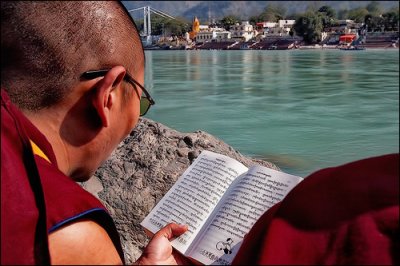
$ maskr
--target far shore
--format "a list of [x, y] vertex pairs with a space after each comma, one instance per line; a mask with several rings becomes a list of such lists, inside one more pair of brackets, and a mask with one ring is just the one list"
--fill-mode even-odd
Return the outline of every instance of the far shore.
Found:
[[244, 47], [240, 45], [236, 45], [235, 47], [231, 47], [227, 44], [213, 43], [209, 43], [208, 45], [203, 47], [202, 45], [198, 46], [191, 47], [180, 45], [182, 46], [168, 45], [155, 45], [144, 47], [144, 50], [160, 51], [171, 50], [399, 50], [399, 43], [394, 43], [370, 44], [366, 44], [351, 46], [347, 46], [331, 45], [327, 45], [313, 44], [307, 45], [301, 44], [285, 46], [278, 46], [265, 48], [260, 48]]
[[[317, 47], [310, 45], [304, 45], [302, 46], [297, 47], [299, 48], [291, 49], [279, 49], [275, 50], [259, 49], [148, 49], [144, 48], [144, 50], [149, 51], [201, 51], [199, 50], [206, 51], [237, 51], [245, 51], [243, 50], [250, 51], [248, 50], [255, 51], [286, 51], [307, 50], [312, 50], [316, 51], [325, 50], [341, 50], [337, 47]], [[395, 50], [399, 51], [399, 47], [366, 47], [363, 51], [370, 50], [386, 50], [384, 51], [391, 50]]]

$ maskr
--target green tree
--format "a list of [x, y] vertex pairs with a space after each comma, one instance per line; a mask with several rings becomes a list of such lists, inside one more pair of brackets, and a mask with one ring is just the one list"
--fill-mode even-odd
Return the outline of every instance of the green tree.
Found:
[[[163, 35], [167, 33], [169, 35], [179, 36], [183, 36], [186, 32], [190, 31], [190, 27], [189, 23], [186, 19], [182, 18], [171, 19], [169, 18], [162, 17], [158, 15], [152, 15], [151, 20], [151, 29], [152, 35]], [[143, 20], [139, 20], [138, 25], [139, 29], [143, 30]]]
[[151, 18], [151, 31], [152, 35], [161, 35], [165, 32], [162, 31], [165, 30], [164, 24], [165, 25], [167, 21], [168, 20], [160, 16], [152, 15]]
[[336, 18], [336, 12], [332, 7], [328, 6], [323, 6], [319, 8], [318, 12], [323, 13], [328, 17], [334, 19]]
[[317, 13], [312, 12], [308, 12], [296, 19], [294, 26], [293, 27], [293, 28], [296, 33], [296, 35], [303, 37], [304, 41], [309, 44], [316, 43], [320, 42], [321, 38], [321, 35], [323, 27], [322, 20], [321, 16]]
[[376, 2], [377, 1], [372, 1], [366, 8], [369, 13], [365, 16], [364, 21], [367, 27], [369, 32], [382, 31], [398, 31], [399, 25], [399, 9], [395, 7], [386, 12], [382, 14], [382, 8], [380, 7], [380, 3]]
[[366, 24], [369, 32], [375, 32], [384, 31], [385, 27], [385, 22], [383, 17], [372, 16], [370, 14], [366, 16], [365, 21]]
[[296, 20], [299, 16], [299, 14], [293, 13], [292, 14], [286, 15], [285, 18], [287, 20]]
[[399, 12], [397, 9], [397, 12], [393, 11], [392, 11], [382, 14], [385, 31], [398, 31], [399, 19]]
[[168, 20], [165, 26], [171, 33], [171, 35], [179, 36], [183, 36], [185, 33], [190, 31], [191, 30], [191, 26], [189, 22], [186, 19], [182, 18], [179, 17], [179, 18]]
[[383, 13], [381, 5], [378, 1], [371, 1], [366, 7], [370, 15], [371, 14], [373, 16], [379, 16]]
[[221, 23], [226, 30], [229, 30], [232, 25], [236, 25], [235, 24], [240, 22], [240, 20], [237, 16], [233, 15], [228, 15], [221, 19]]
[[354, 20], [355, 22], [360, 23], [365, 21], [365, 17], [369, 14], [369, 11], [365, 8], [363, 8], [359, 7], [361, 8], [356, 8], [349, 11], [347, 17], [348, 15], [348, 19]]
[[251, 16], [249, 19], [249, 23], [253, 25], [256, 25], [256, 23], [261, 22], [259, 18], [259, 16]]
[[334, 9], [331, 8], [333, 7], [327, 6], [321, 6], [318, 11], [320, 14], [322, 19], [322, 23], [324, 28], [332, 25], [336, 17], [336, 13]]
[[285, 18], [286, 10], [286, 8], [282, 5], [268, 4], [270, 5], [267, 5], [263, 12], [258, 16], [258, 20], [257, 22], [265, 21], [276, 22], [280, 20]]
[[337, 14], [337, 19], [341, 20], [349, 18], [348, 17], [349, 10], [345, 9], [342, 9], [338, 11]]

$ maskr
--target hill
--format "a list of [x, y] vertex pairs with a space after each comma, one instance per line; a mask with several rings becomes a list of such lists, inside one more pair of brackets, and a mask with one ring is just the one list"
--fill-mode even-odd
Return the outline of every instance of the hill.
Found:
[[[268, 4], [283, 5], [286, 9], [286, 15], [290, 15], [296, 13], [303, 13], [310, 5], [318, 7], [325, 5], [329, 5], [337, 11], [345, 9], [349, 10], [354, 8], [367, 6], [372, 1], [122, 1], [125, 6], [129, 9], [140, 8], [140, 7], [149, 6], [158, 10], [162, 11], [175, 17], [183, 17], [191, 21], [195, 15], [197, 16], [202, 24], [205, 24], [213, 20], [218, 20], [228, 15], [235, 15], [243, 19], [247, 19], [251, 16], [260, 14]], [[399, 1], [377, 1], [384, 11], [394, 7], [399, 8]], [[143, 12], [137, 11], [130, 14], [136, 19], [143, 18]]]

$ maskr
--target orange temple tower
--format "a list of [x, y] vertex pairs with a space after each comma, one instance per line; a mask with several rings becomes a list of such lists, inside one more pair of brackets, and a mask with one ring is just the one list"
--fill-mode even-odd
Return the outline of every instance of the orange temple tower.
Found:
[[200, 23], [197, 17], [194, 17], [192, 25], [192, 30], [189, 34], [190, 39], [192, 39], [193, 40], [196, 36], [199, 31], [200, 27]]

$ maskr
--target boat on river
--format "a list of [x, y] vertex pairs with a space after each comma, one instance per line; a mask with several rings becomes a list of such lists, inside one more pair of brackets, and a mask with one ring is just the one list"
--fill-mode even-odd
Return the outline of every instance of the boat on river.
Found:
[[344, 47], [341, 47], [338, 49], [343, 50], [353, 50], [351, 51], [358, 50], [366, 50], [366, 48], [361, 46], [348, 46]]
[[353, 34], [347, 34], [340, 36], [339, 47], [340, 50], [352, 51], [357, 50], [365, 50], [366, 48], [360, 44], [363, 42], [365, 42], [365, 36], [360, 36]]

